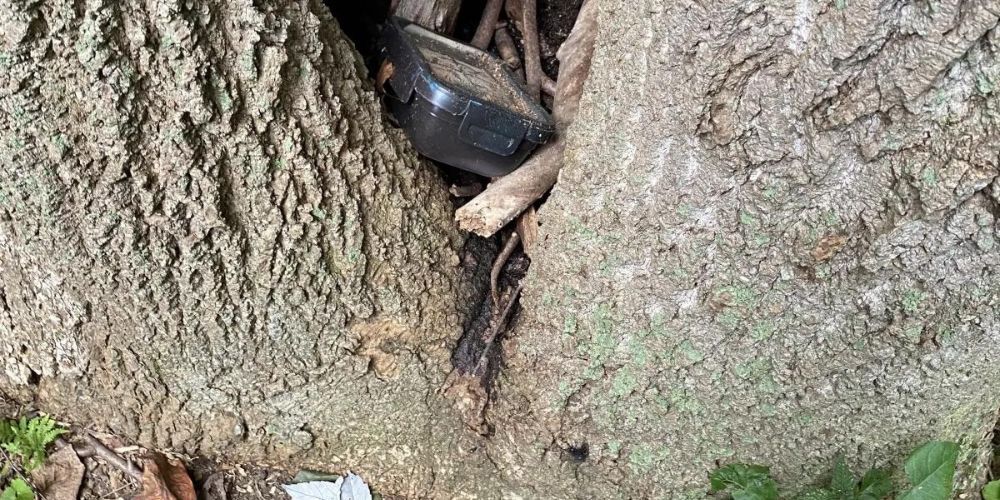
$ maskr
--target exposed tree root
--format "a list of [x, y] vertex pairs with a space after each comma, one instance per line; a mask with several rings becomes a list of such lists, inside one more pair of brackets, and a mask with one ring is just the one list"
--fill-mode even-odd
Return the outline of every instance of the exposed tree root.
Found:
[[503, 0], [488, 0], [481, 18], [480, 23], [472, 40], [471, 45], [484, 50], [488, 47], [491, 40], [494, 36], [498, 18], [503, 6]]

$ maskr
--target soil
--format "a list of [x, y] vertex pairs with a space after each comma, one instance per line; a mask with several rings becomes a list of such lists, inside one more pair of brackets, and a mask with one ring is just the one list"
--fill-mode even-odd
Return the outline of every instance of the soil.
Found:
[[539, 35], [543, 69], [550, 78], [557, 79], [559, 66], [556, 53], [571, 31], [584, 0], [539, 0], [538, 5], [538, 17]]

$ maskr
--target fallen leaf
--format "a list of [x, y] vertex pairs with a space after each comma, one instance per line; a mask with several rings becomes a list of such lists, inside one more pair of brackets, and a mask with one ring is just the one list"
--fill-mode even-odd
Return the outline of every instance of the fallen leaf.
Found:
[[343, 483], [343, 478], [338, 478], [335, 482], [323, 481], [314, 481], [287, 485], [283, 485], [283, 489], [288, 493], [292, 500], [340, 500], [341, 496], [341, 487]]
[[161, 454], [154, 454], [151, 458], [143, 459], [142, 490], [132, 499], [137, 500], [197, 500], [193, 484], [182, 462], [176, 459], [169, 459]]
[[77, 498], [86, 467], [80, 460], [72, 446], [65, 446], [49, 456], [42, 467], [31, 472], [30, 478], [41, 497], [50, 500], [73, 500]]
[[394, 72], [394, 67], [392, 63], [387, 60], [381, 66], [377, 74], [376, 79], [377, 89], [384, 92], [384, 86], [385, 82], [389, 80], [392, 76]]
[[350, 473], [343, 477], [327, 475], [310, 471], [303, 471], [296, 475], [296, 480], [300, 478], [311, 478], [324, 477], [332, 479], [336, 478], [335, 482], [315, 480], [284, 485], [282, 487], [293, 500], [373, 500], [372, 494], [367, 484], [357, 475]]
[[358, 476], [352, 473], [348, 473], [343, 482], [341, 489], [341, 493], [340, 500], [372, 500], [372, 494], [367, 484]]
[[299, 471], [292, 480], [290, 484], [324, 481], [335, 481], [343, 476], [337, 474], [333, 474], [317, 471], [304, 469]]

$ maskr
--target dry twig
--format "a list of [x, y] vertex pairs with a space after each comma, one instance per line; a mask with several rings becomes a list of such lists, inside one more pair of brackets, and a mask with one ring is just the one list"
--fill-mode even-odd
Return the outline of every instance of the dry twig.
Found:
[[539, 224], [536, 210], [533, 206], [529, 206], [517, 219], [515, 230], [520, 235], [523, 252], [530, 257], [532, 251], [538, 240], [538, 230]]
[[517, 247], [520, 240], [520, 235], [515, 231], [508, 239], [504, 247], [496, 258], [491, 270], [490, 280], [491, 286], [491, 292], [493, 303], [494, 310], [499, 307], [499, 277], [505, 265]]
[[544, 74], [542, 70], [537, 22], [536, 0], [522, 0], [522, 17], [525, 69], [528, 94], [536, 101], [540, 100], [541, 83]]
[[500, 12], [503, 6], [503, 0], [488, 0], [483, 12], [478, 28], [470, 44], [484, 50], [488, 47], [491, 40], [493, 38]]
[[556, 81], [550, 78], [544, 74], [541, 83], [541, 90], [548, 95], [552, 96], [556, 96], [557, 86]]
[[105, 461], [138, 481], [142, 482], [143, 473], [135, 464], [111, 450], [100, 441], [88, 432], [83, 432], [82, 435], [85, 441], [94, 454]]
[[442, 34], [449, 34], [453, 32], [458, 13], [461, 6], [461, 0], [400, 0], [393, 3], [392, 12], [396, 15]]
[[449, 193], [456, 198], [464, 198], [476, 196], [483, 191], [483, 186], [479, 183], [470, 183], [472, 184], [460, 185], [452, 185], [449, 189]]
[[485, 366], [489, 353], [496, 338], [503, 329], [512, 310], [514, 305], [517, 301], [523, 288], [523, 284], [519, 284], [512, 294], [504, 309], [500, 315], [496, 317], [489, 334], [484, 341], [484, 348], [471, 374], [475, 375], [479, 374], [480, 370]]
[[524, 73], [521, 60], [514, 40], [509, 31], [506, 27], [498, 27], [495, 32], [494, 36], [494, 40], [497, 50], [504, 62], [510, 70], [520, 76], [523, 83], [524, 77]]

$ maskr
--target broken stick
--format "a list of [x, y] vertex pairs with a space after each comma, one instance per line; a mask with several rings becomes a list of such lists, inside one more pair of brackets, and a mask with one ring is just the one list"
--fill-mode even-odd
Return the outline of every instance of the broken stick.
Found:
[[514, 304], [516, 303], [523, 289], [523, 282], [515, 288], [502, 312], [496, 318], [486, 339], [484, 339], [484, 349], [471, 373], [473, 375], [479, 375], [481, 370], [486, 366], [489, 352], [493, 346], [494, 342], [506, 323], [513, 309]]
[[525, 69], [528, 94], [536, 101], [540, 100], [541, 84], [544, 73], [542, 69], [540, 52], [539, 37], [537, 25], [537, 17], [536, 0], [522, 0], [521, 2]]
[[498, 255], [491, 270], [490, 282], [491, 284], [491, 294], [493, 302], [494, 313], [498, 313], [500, 295], [499, 288], [499, 277], [504, 267], [520, 241], [520, 236], [518, 232], [513, 232], [507, 241], [503, 249]]
[[497, 21], [504, 2], [503, 0], [488, 0], [483, 12], [478, 28], [471, 42], [472, 45], [480, 49], [484, 50], [488, 47], [496, 29]]
[[563, 163], [565, 148], [565, 132], [576, 116], [585, 81], [589, 73], [597, 31], [597, 1], [586, 0], [570, 35], [557, 54], [561, 64], [561, 70], [556, 85], [553, 113], [557, 129], [557, 135], [551, 142], [543, 146], [518, 169], [494, 182], [482, 193], [456, 212], [456, 219], [462, 229], [487, 237], [491, 236], [515, 218], [550, 189], [556, 181]]
[[96, 456], [101, 458], [116, 468], [126, 473], [133, 478], [141, 482], [143, 475], [142, 471], [133, 463], [127, 459], [117, 454], [88, 432], [85, 431], [81, 434], [84, 440]]
[[523, 83], [525, 74], [524, 73], [520, 57], [514, 40], [507, 27], [498, 27], [495, 32], [494, 37], [497, 50], [509, 69], [519, 75]]
[[544, 76], [541, 83], [541, 90], [547, 94], [547, 95], [554, 96], [556, 95], [557, 85], [556, 81], [551, 79], [547, 76]]

